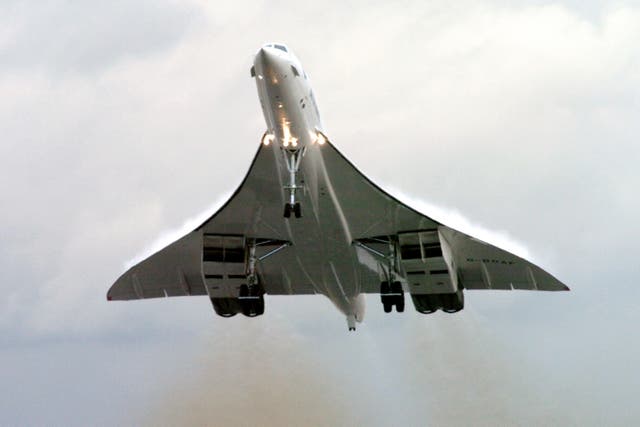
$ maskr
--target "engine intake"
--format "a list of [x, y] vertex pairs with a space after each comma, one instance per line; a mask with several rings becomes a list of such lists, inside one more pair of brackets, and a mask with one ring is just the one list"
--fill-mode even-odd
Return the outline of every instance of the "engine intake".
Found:
[[439, 309], [447, 313], [454, 313], [464, 309], [464, 295], [462, 290], [452, 293], [430, 294], [410, 294], [416, 311], [425, 314], [429, 314], [433, 313]]

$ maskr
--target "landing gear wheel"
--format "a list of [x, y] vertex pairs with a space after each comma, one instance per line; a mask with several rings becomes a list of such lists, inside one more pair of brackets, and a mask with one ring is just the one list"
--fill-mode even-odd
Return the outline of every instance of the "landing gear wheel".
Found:
[[391, 313], [393, 306], [393, 304], [389, 295], [390, 289], [389, 282], [383, 281], [380, 286], [380, 291], [381, 303], [383, 304], [383, 308], [385, 313]]
[[251, 300], [254, 313], [253, 315], [256, 316], [264, 314], [264, 298], [262, 294], [262, 290], [258, 285], [254, 285], [249, 287], [249, 296], [256, 298]]
[[286, 218], [290, 218], [292, 210], [292, 206], [288, 203], [286, 203], [284, 207], [284, 217]]
[[397, 281], [394, 281], [391, 287], [391, 290], [394, 295], [393, 296], [397, 312], [403, 312], [405, 307], [405, 303], [404, 294], [401, 282]]
[[262, 296], [261, 290], [258, 286], [254, 285], [248, 286], [243, 284], [240, 289], [240, 296], [246, 298], [241, 300], [242, 312], [245, 316], [250, 317], [254, 317], [260, 315], [264, 313], [264, 300]]
[[390, 301], [386, 300], [383, 303], [383, 308], [385, 313], [389, 313], [392, 311], [393, 305]]
[[300, 218], [301, 216], [301, 206], [299, 202], [296, 202], [293, 207], [293, 211], [296, 218]]

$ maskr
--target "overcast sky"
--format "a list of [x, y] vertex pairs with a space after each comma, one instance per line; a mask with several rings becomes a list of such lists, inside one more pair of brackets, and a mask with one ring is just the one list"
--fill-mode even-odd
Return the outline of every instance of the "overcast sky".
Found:
[[[24, 2], [0, 1], [0, 290], [0, 424], [158, 424], [469, 425], [627, 425], [639, 419], [638, 276], [640, 153], [640, 8], [635, 2], [575, 1], [441, 1], [271, 2], [71, 1]], [[297, 53], [312, 81], [326, 130], [333, 143], [372, 180], [425, 213], [519, 248], [573, 289], [570, 293], [466, 292], [466, 310], [454, 315], [384, 314], [377, 298], [369, 297], [367, 317], [356, 333], [347, 334], [344, 318], [324, 297], [267, 297], [265, 315], [256, 319], [215, 317], [208, 298], [180, 298], [107, 304], [106, 291], [130, 261], [225, 200], [243, 179], [265, 127], [249, 69], [256, 49], [268, 41], [284, 41]]]

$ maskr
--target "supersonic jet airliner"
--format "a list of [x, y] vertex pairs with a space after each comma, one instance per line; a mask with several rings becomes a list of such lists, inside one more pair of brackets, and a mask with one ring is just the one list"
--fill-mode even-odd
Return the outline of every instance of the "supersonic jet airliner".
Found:
[[455, 230], [410, 208], [382, 190], [355, 168], [332, 144], [324, 132], [316, 100], [307, 75], [295, 55], [284, 44], [266, 44], [257, 53], [249, 73], [255, 80], [267, 127], [249, 170], [240, 186], [220, 210], [190, 233], [136, 265], [123, 274], [108, 291], [107, 300], [122, 300], [193, 295], [209, 296], [216, 314], [229, 318], [239, 313], [251, 317], [263, 315], [265, 307], [264, 295], [289, 295], [320, 294], [328, 297], [345, 316], [350, 331], [364, 319], [365, 294], [379, 294], [383, 311], [404, 312], [407, 293], [417, 312], [428, 314], [440, 310], [451, 314], [464, 308], [463, 291], [479, 289], [518, 289], [552, 291], [569, 290], [564, 284], [537, 266], [515, 255]]

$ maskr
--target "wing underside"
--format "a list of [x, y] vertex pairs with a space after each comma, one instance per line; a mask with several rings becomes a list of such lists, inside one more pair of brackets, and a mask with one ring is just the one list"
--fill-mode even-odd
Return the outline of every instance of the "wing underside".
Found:
[[[225, 205], [198, 228], [130, 269], [117, 280], [107, 294], [109, 300], [118, 300], [195, 295], [226, 297], [236, 295], [241, 284], [245, 282], [251, 245], [256, 246], [256, 271], [267, 294], [288, 295], [326, 293], [327, 276], [334, 277], [340, 262], [355, 262], [357, 268], [344, 280], [355, 283], [358, 293], [380, 293], [380, 279], [389, 274], [385, 259], [390, 243], [397, 249], [397, 261], [393, 273], [411, 295], [450, 292], [460, 289], [485, 289], [568, 290], [565, 285], [537, 266], [508, 252], [450, 228], [406, 206], [385, 192], [365, 177], [330, 143], [323, 146], [320, 159], [325, 169], [314, 174], [314, 167], [302, 165], [303, 177], [310, 189], [303, 194], [304, 204], [310, 207], [302, 218], [291, 221], [283, 220], [282, 212], [286, 174], [276, 159], [280, 154], [276, 149], [261, 145], [243, 182]], [[346, 224], [351, 241], [342, 250], [339, 242], [332, 244], [331, 235]], [[331, 183], [331, 191], [319, 181]]]

